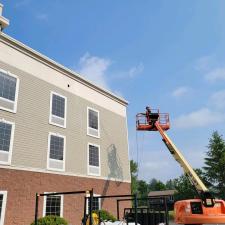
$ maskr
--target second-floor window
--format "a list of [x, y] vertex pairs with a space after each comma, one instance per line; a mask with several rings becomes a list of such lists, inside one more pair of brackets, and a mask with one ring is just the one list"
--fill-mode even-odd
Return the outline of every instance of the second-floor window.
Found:
[[47, 168], [49, 169], [63, 171], [65, 170], [65, 137], [61, 135], [52, 133], [49, 134], [48, 160]]
[[100, 137], [99, 126], [99, 111], [96, 110], [88, 107], [87, 110], [87, 134], [91, 136], [99, 138]]
[[11, 74], [11, 73], [1, 70], [0, 71], [0, 109], [16, 113], [17, 107], [18, 90], [19, 86], [19, 80], [16, 76]]
[[14, 132], [14, 124], [10, 122], [4, 120], [0, 120], [0, 163], [3, 164], [10, 164], [11, 162], [12, 151]]
[[93, 175], [100, 176], [100, 146], [94, 144], [90, 144], [89, 142], [88, 147], [88, 173], [89, 175]]
[[63, 96], [53, 92], [51, 92], [50, 110], [50, 114], [49, 123], [51, 124], [65, 128], [66, 128], [66, 112], [67, 102], [67, 98]]

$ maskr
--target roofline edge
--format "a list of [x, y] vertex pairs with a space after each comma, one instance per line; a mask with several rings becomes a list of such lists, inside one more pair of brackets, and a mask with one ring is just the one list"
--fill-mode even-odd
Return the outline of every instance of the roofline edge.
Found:
[[6, 34], [2, 32], [0, 32], [0, 40], [4, 43], [12, 47], [29, 56], [48, 66], [69, 77], [86, 86], [112, 99], [125, 106], [126, 106], [130, 103], [124, 99], [103, 88], [98, 86], [98, 85], [92, 83], [88, 80], [84, 78], [78, 73], [67, 68], [61, 64], [51, 59], [35, 50], [20, 42]]

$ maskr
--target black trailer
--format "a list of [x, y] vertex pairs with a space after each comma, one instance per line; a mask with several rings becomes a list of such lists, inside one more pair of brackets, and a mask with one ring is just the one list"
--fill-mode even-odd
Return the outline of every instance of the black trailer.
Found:
[[[169, 205], [166, 197], [157, 197], [151, 198], [153, 197], [148, 197], [146, 198], [137, 198], [137, 205], [139, 200], [143, 202], [144, 199], [146, 202], [146, 206], [137, 206], [135, 211], [135, 207], [129, 208], [125, 208], [124, 211], [124, 218], [127, 223], [132, 222], [134, 222], [136, 216], [136, 220], [138, 224], [143, 225], [157, 225], [160, 223], [162, 223], [166, 225], [169, 225], [169, 216], [168, 209], [172, 207], [170, 203]], [[117, 202], [117, 217], [119, 221], [120, 202], [123, 201], [131, 201], [134, 199], [118, 199]]]

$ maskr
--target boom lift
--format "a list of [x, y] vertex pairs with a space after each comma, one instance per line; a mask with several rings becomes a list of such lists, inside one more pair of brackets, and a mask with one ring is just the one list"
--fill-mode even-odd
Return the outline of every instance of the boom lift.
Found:
[[204, 184], [196, 173], [192, 168], [178, 149], [168, 136], [165, 131], [170, 128], [169, 113], [160, 113], [158, 109], [150, 109], [150, 107], [146, 107], [146, 113], [138, 113], [136, 116], [136, 130], [141, 131], [158, 131], [161, 135], [163, 141], [170, 152], [174, 158], [180, 165], [183, 169], [188, 178], [195, 188], [199, 196], [199, 199], [192, 199], [177, 201], [174, 206], [175, 212], [175, 222], [179, 224], [202, 224], [206, 223], [221, 224], [225, 224], [225, 202], [222, 200], [215, 199]]

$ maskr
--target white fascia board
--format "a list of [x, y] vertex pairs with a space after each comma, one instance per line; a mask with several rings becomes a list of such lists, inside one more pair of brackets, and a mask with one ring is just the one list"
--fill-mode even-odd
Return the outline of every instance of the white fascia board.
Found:
[[0, 35], [0, 40], [6, 43], [24, 53], [30, 56], [36, 60], [40, 61], [43, 63], [48, 65], [48, 66], [60, 71], [63, 74], [73, 78], [74, 79], [87, 86], [94, 89], [104, 95], [120, 103], [121, 104], [126, 106], [128, 103], [126, 100], [103, 88], [97, 85], [86, 79], [78, 73], [73, 71], [69, 69], [49, 58], [29, 47], [24, 44], [5, 34], [1, 32]]

